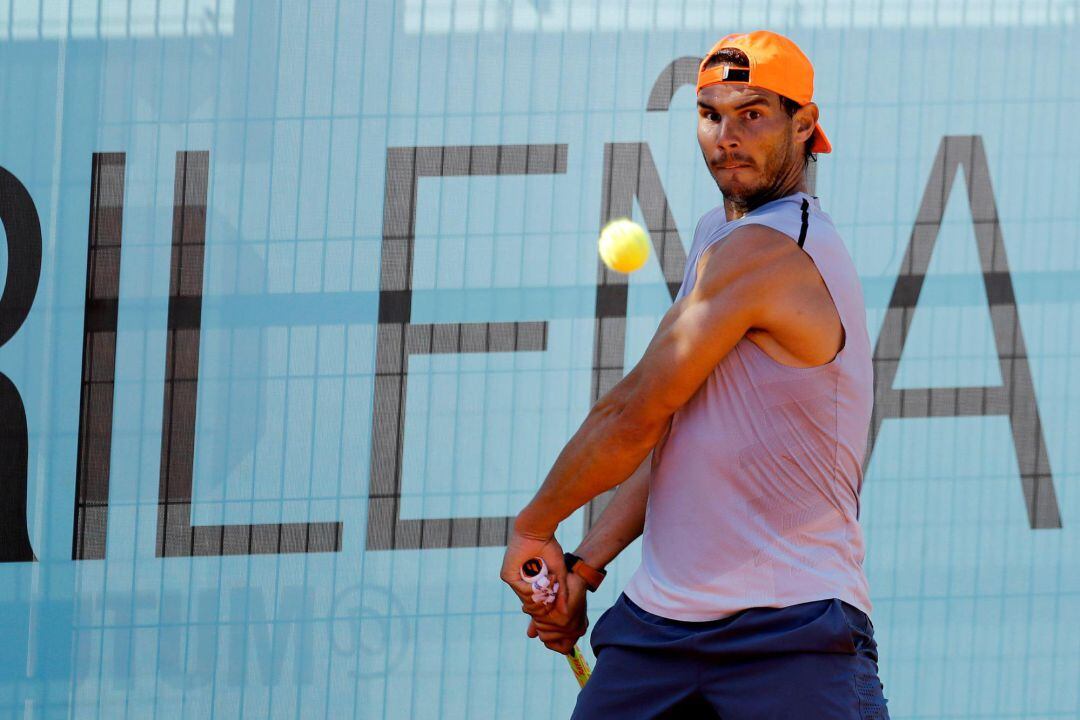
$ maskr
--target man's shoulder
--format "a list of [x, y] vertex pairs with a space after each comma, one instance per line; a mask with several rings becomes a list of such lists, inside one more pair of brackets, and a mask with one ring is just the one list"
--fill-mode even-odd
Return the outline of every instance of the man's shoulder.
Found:
[[721, 240], [706, 250], [705, 255], [716, 258], [723, 257], [726, 263], [746, 269], [757, 265], [774, 263], [802, 253], [796, 240], [784, 232], [768, 225], [752, 223], [748, 223], [734, 228]]
[[704, 213], [699, 220], [699, 225], [705, 225], [711, 223], [717, 223], [722, 224], [726, 222], [726, 212], [723, 203], [720, 203]]
[[722, 203], [703, 214], [698, 221], [695, 231], [695, 241], [701, 236], [706, 236], [711, 234], [720, 228], [727, 224], [726, 212]]
[[807, 271], [808, 261], [794, 240], [781, 231], [765, 225], [747, 224], [736, 228], [704, 251], [698, 263], [697, 271], [699, 288], [704, 293], [737, 283], [757, 293], [801, 278]]

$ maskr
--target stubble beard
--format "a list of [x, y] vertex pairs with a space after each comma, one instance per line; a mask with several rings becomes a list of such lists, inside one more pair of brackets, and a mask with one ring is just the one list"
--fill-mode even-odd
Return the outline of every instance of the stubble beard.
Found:
[[757, 182], [752, 186], [747, 186], [742, 183], [730, 183], [731, 187], [725, 188], [716, 174], [712, 175], [725, 200], [733, 205], [747, 209], [753, 209], [777, 197], [786, 180], [785, 170], [789, 160], [790, 146], [782, 146], [778, 150], [771, 153], [766, 157], [764, 170], [757, 175]]

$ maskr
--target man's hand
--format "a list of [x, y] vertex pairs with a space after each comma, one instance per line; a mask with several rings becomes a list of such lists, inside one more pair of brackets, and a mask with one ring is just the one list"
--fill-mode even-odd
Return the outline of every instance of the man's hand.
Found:
[[[560, 603], [565, 607], [566, 590], [565, 583], [567, 573], [565, 567], [562, 548], [553, 536], [546, 537], [532, 536], [519, 532], [516, 528], [511, 531], [508, 541], [500, 576], [518, 596], [522, 603], [523, 611], [535, 617], [546, 615]], [[524, 562], [535, 557], [545, 560], [551, 580], [560, 583], [556, 601], [550, 604], [534, 601], [532, 597], [534, 592], [530, 583], [521, 578], [520, 570]]]
[[587, 586], [583, 578], [570, 572], [566, 577], [565, 584], [566, 589], [565, 600], [557, 600], [550, 612], [539, 618], [535, 617], [530, 621], [527, 631], [529, 637], [538, 637], [548, 649], [568, 655], [575, 644], [585, 633], [589, 624], [586, 611], [586, 594]]

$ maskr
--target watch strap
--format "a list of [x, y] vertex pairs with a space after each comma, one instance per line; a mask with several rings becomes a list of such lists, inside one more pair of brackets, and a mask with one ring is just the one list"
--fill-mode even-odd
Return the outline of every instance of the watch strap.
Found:
[[595, 592], [603, 581], [606, 575], [606, 571], [592, 567], [579, 557], [571, 553], [564, 553], [564, 561], [569, 572], [576, 574], [585, 580], [588, 590]]

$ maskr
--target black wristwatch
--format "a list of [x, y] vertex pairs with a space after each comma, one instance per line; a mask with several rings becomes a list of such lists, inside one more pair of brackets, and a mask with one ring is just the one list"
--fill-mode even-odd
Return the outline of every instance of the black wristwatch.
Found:
[[578, 575], [584, 579], [588, 590], [594, 592], [597, 590], [606, 575], [606, 571], [602, 569], [598, 569], [589, 565], [580, 557], [568, 552], [564, 553], [564, 562], [568, 571]]

